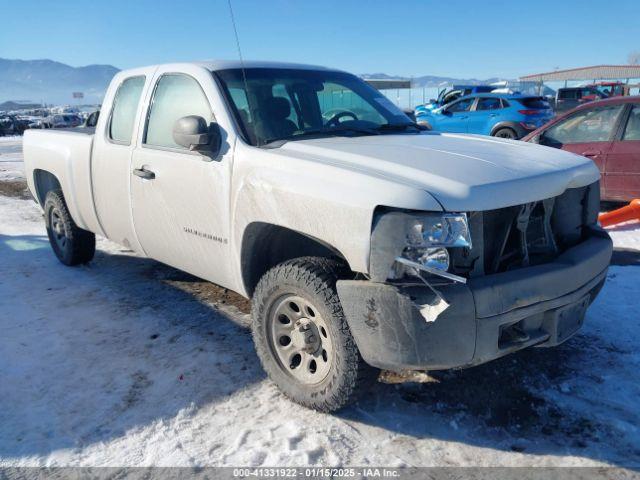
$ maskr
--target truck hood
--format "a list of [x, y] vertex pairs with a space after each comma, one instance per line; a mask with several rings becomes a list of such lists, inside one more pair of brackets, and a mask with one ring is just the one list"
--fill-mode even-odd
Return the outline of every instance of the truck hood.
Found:
[[398, 182], [429, 192], [447, 211], [487, 210], [541, 200], [559, 195], [567, 189], [588, 185], [599, 179], [599, 171], [591, 160], [565, 151], [528, 143], [483, 136], [424, 132], [420, 134], [411, 134], [329, 138], [288, 142], [281, 147], [281, 153], [306, 160], [319, 162]]

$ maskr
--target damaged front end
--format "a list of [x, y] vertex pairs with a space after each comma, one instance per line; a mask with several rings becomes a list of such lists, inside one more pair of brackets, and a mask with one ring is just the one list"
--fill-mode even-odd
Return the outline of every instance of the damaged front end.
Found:
[[597, 226], [599, 191], [596, 183], [586, 187], [570, 189], [558, 197], [496, 210], [450, 214], [386, 210], [379, 211], [373, 226], [370, 260], [370, 280], [338, 281], [338, 292], [350, 327], [365, 360], [375, 366], [388, 369], [444, 369], [478, 364], [531, 345], [555, 345], [569, 338], [581, 326], [586, 308], [602, 286], [610, 258], [612, 247], [608, 234]]
[[422, 212], [416, 213], [392, 211], [379, 214], [374, 224], [371, 240], [371, 280], [378, 282], [395, 282], [404, 283], [417, 280], [429, 289], [434, 296], [428, 303], [416, 304], [424, 319], [429, 322], [435, 321], [439, 314], [448, 308], [449, 304], [433, 285], [441, 281], [466, 283], [466, 278], [450, 272], [450, 251], [454, 249], [472, 249], [472, 241], [466, 213], [440, 213]]

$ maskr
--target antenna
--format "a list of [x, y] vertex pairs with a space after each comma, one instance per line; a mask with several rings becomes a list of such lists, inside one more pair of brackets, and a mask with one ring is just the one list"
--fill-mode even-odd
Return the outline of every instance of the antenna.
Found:
[[246, 75], [244, 62], [241, 50], [238, 33], [232, 6], [231, 1], [232, 0], [228, 0], [228, 5], [232, 24], [234, 31], [237, 48], [243, 77], [243, 81], [245, 86], [245, 94], [248, 100], [249, 91], [248, 86]]

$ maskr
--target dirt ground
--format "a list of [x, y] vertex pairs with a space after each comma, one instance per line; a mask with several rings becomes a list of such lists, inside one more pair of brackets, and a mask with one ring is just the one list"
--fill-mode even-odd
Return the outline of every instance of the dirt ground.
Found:
[[22, 180], [0, 180], [0, 195], [24, 199], [31, 199], [32, 197], [27, 187], [26, 181]]

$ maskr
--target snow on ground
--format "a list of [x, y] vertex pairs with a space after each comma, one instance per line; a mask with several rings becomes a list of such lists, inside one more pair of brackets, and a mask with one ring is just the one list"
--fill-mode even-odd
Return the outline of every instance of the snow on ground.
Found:
[[0, 137], [0, 181], [24, 179], [23, 161], [22, 152], [22, 137], [18, 136], [10, 136], [6, 137]]
[[[267, 379], [259, 366], [246, 325], [246, 303], [216, 287], [153, 261], [136, 256], [111, 242], [99, 240], [96, 258], [90, 265], [70, 269], [57, 262], [48, 245], [40, 210], [32, 201], [0, 195], [0, 450], [0, 466], [83, 465], [87, 466], [322, 465], [452, 466], [465, 465], [595, 465], [640, 466], [640, 300], [640, 267], [613, 265], [601, 295], [590, 308], [582, 331], [563, 345], [552, 349], [532, 349], [465, 371], [434, 373], [429, 383], [395, 385], [379, 383], [358, 404], [333, 415], [315, 413], [287, 401]], [[614, 232], [614, 240], [619, 247], [637, 248], [640, 230], [637, 224]]]
[[619, 249], [639, 251], [640, 253], [640, 222], [636, 221], [632, 221], [607, 228], [607, 230], [614, 241], [614, 245]]

